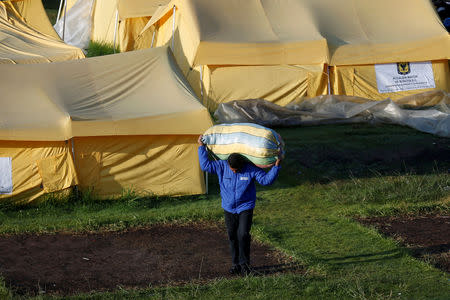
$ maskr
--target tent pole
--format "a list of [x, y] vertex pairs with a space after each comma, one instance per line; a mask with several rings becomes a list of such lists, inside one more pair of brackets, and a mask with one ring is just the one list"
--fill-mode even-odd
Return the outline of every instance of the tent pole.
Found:
[[66, 23], [67, 7], [67, 0], [65, 0], [64, 9], [64, 16], [63, 25], [62, 40], [65, 41], [65, 27]]
[[74, 144], [74, 140], [72, 137], [71, 142], [71, 149], [73, 158], [73, 162], [75, 163], [75, 159]]
[[200, 68], [200, 79], [201, 95], [201, 99], [203, 104], [204, 104], [203, 97], [204, 92], [203, 89], [203, 65], [201, 65]]
[[114, 34], [113, 48], [113, 53], [116, 53], [116, 39], [118, 23], [118, 10], [116, 9], [115, 21]]
[[204, 172], [206, 173], [206, 194], [209, 194], [209, 191], [208, 184], [209, 186], [208, 182], [209, 184], [208, 172]]
[[327, 71], [328, 87], [328, 95], [331, 95], [331, 90], [330, 75], [330, 68], [328, 64], [327, 67]]
[[154, 27], [153, 36], [152, 34], [151, 48], [153, 48], [154, 40], [155, 39], [156, 27]]
[[[73, 163], [76, 170], [75, 163], [75, 158], [74, 143], [74, 139], [72, 136], [71, 141], [71, 148]], [[76, 185], [75, 184], [74, 188], [77, 199], [78, 197], [78, 186]]]
[[173, 9], [173, 22], [172, 26], [173, 24], [172, 31], [172, 51], [174, 51], [174, 40], [175, 24], [175, 18], [176, 8], [174, 4]]
[[60, 3], [56, 19], [57, 22], [59, 20], [62, 8], [62, 5], [63, 1], [66, 1], [64, 0], [60, 0]]

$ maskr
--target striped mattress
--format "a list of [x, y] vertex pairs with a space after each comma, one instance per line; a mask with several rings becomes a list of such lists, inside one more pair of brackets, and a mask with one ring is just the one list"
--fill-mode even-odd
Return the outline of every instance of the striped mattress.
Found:
[[232, 124], [222, 124], [213, 126], [206, 131], [203, 135], [203, 141], [207, 148], [215, 154], [218, 158], [223, 160], [227, 159], [230, 154], [234, 153], [238, 153], [244, 156], [257, 166], [263, 168], [271, 167], [276, 161], [279, 155], [284, 156], [284, 143], [280, 135], [273, 130], [253, 123], [234, 123]]

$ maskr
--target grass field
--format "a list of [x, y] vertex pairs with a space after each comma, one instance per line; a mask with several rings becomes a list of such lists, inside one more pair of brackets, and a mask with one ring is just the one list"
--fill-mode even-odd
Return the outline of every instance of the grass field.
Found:
[[[341, 125], [277, 129], [287, 144], [287, 157], [283, 164], [279, 179], [270, 187], [258, 187], [257, 203], [252, 231], [254, 238], [272, 245], [304, 266], [307, 274], [290, 274], [217, 280], [206, 285], [189, 284], [182, 286], [150, 287], [144, 290], [119, 290], [114, 292], [72, 296], [67, 299], [285, 299], [448, 299], [450, 294], [449, 275], [424, 262], [413, 258], [408, 250], [392, 239], [384, 237], [372, 228], [367, 228], [354, 221], [355, 216], [365, 216], [407, 214], [418, 215], [433, 212], [449, 214], [450, 187], [450, 140], [433, 136], [397, 126]], [[59, 198], [48, 196], [45, 203], [31, 207], [13, 207], [4, 205], [0, 211], [0, 234], [75, 231], [121, 230], [125, 228], [172, 222], [223, 221], [216, 179], [212, 178], [210, 184], [210, 194], [175, 198], [160, 197], [138, 198], [131, 191], [125, 192], [121, 201], [97, 201], [94, 195], [86, 193], [77, 199], [73, 197]], [[0, 279], [0, 298], [20, 299], [25, 297], [16, 295]], [[57, 297], [42, 295], [34, 299], [52, 299]]]

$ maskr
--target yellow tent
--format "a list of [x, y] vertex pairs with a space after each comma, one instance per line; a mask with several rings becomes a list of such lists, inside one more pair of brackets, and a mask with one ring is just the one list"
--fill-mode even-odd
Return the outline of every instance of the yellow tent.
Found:
[[119, 196], [124, 189], [131, 189], [142, 193], [160, 195], [182, 195], [204, 193], [205, 187], [201, 171], [198, 164], [196, 138], [212, 125], [209, 113], [199, 102], [177, 66], [169, 49], [163, 47], [155, 49], [150, 49], [100, 57], [49, 64], [17, 65], [3, 65], [0, 75], [2, 111], [0, 109], [0, 168], [4, 178], [0, 177], [0, 199], [11, 199], [15, 201], [29, 201], [47, 192], [62, 190], [77, 184], [82, 188], [92, 187], [99, 196]]
[[155, 26], [157, 31], [155, 46], [171, 45], [184, 73], [210, 110], [215, 110], [220, 103], [238, 99], [262, 98], [284, 106], [299, 97], [312, 97], [326, 93], [355, 95], [376, 99], [389, 97], [396, 99], [407, 95], [432, 89], [428, 88], [383, 94], [378, 91], [374, 64], [406, 62], [431, 62], [436, 89], [449, 90], [448, 60], [450, 40], [447, 32], [439, 21], [428, 0], [373, 1], [369, 0], [235, 0], [231, 1], [211, 0], [173, 0], [163, 9], [156, 12], [144, 29]]
[[152, 46], [153, 34], [153, 30], [147, 30], [143, 35], [139, 36], [142, 30], [148, 22], [153, 14], [161, 7], [166, 5], [171, 0], [117, 0], [117, 9], [119, 22], [118, 29], [118, 44], [121, 52], [139, 49], [149, 48]]
[[[390, 97], [393, 101], [406, 96], [421, 93], [435, 89], [450, 91], [450, 75], [448, 61], [450, 54], [450, 37], [437, 15], [431, 2], [427, 0], [400, 0], [392, 1], [388, 0], [366, 1], [341, 0], [332, 2], [321, 0], [312, 2], [313, 10], [317, 15], [322, 34], [326, 37], [330, 51], [331, 78], [332, 94], [347, 95], [382, 100]], [[386, 68], [396, 74], [386, 79], [393, 87], [384, 89], [381, 77], [389, 75], [384, 73]], [[404, 75], [397, 68], [397, 63], [406, 63], [410, 68]], [[430, 71], [414, 74], [413, 68], [428, 68]], [[427, 81], [427, 84], [421, 84], [421, 81]], [[418, 79], [413, 78], [418, 75]]]
[[20, 15], [10, 1], [0, 2], [0, 64], [25, 64], [62, 61], [74, 59], [84, 58], [83, 52], [78, 48], [64, 44], [59, 38], [55, 38], [51, 36], [43, 34], [28, 25]]
[[[81, 26], [81, 22], [91, 22], [90, 26], [86, 26], [90, 32], [90, 39], [94, 41], [118, 45], [122, 52], [145, 47], [137, 44], [136, 38], [158, 8], [167, 4], [171, 0], [67, 0], [67, 7], [61, 6], [61, 17], [59, 20], [61, 32], [62, 37], [62, 30], [64, 19], [64, 11], [67, 11], [67, 18], [73, 17], [73, 22], [68, 21], [65, 30], [65, 35], [77, 34]], [[150, 29], [140, 37], [139, 43], [146, 46], [146, 48], [150, 48], [153, 35]], [[79, 16], [81, 13], [77, 10], [88, 10], [87, 14], [83, 14], [89, 18], [83, 21]], [[84, 6], [82, 2], [86, 2]]]
[[41, 33], [52, 36], [54, 38], [60, 40], [58, 35], [53, 28], [50, 22], [43, 6], [41, 0], [5, 0], [4, 3], [13, 6], [18, 13], [22, 18], [23, 21], [28, 25]]

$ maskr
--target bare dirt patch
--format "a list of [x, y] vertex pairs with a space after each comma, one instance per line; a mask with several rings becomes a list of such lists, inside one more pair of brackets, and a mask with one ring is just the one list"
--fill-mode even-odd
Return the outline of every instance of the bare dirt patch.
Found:
[[[213, 278], [229, 277], [230, 259], [228, 243], [224, 228], [217, 225], [193, 224], [189, 225], [165, 225], [139, 229], [131, 229], [127, 231], [82, 234], [62, 233], [39, 235], [16, 235], [0, 237], [0, 274], [12, 289], [21, 294], [32, 294], [45, 293], [65, 295], [83, 292], [113, 290], [119, 287], [126, 288], [144, 287], [192, 282], [204, 282]], [[252, 242], [252, 263], [257, 275], [288, 271], [302, 272], [298, 266], [289, 262], [279, 253], [268, 246]]]
[[374, 226], [385, 235], [390, 236], [400, 241], [411, 250], [414, 256], [428, 261], [446, 272], [450, 273], [450, 216], [442, 215], [426, 215], [428, 216], [410, 217], [406, 216], [386, 217], [377, 217], [358, 219], [362, 224]]

